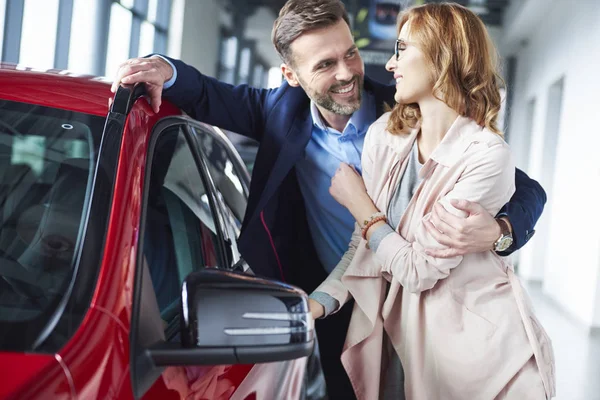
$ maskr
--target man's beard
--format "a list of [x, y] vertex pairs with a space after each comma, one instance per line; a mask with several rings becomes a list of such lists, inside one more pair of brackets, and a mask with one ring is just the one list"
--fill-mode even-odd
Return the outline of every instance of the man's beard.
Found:
[[[360, 75], [355, 75], [350, 81], [340, 82], [330, 87], [328, 91], [323, 94], [310, 90], [304, 82], [301, 82], [302, 86], [310, 99], [321, 107], [338, 115], [342, 115], [346, 116], [351, 115], [360, 108], [364, 83]], [[357, 97], [347, 104], [341, 104], [335, 101], [332, 96], [331, 90], [336, 90], [344, 86], [351, 84], [352, 82], [356, 82], [357, 88]]]

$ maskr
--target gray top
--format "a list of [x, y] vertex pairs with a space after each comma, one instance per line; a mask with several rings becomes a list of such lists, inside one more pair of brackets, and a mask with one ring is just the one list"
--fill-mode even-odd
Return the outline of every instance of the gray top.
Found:
[[409, 157], [408, 164], [404, 173], [390, 203], [386, 214], [388, 218], [388, 224], [380, 227], [370, 235], [369, 246], [375, 253], [379, 245], [386, 236], [394, 232], [396, 227], [398, 226], [403, 215], [418, 186], [422, 180], [418, 175], [423, 165], [418, 160], [418, 147], [416, 141]]
[[[422, 179], [420, 179], [418, 175], [422, 165], [418, 160], [418, 147], [416, 141], [409, 156], [408, 164], [404, 173], [389, 205], [386, 214], [388, 218], [388, 223], [380, 227], [370, 235], [369, 246], [374, 253], [383, 239], [388, 235], [395, 232], [395, 227], [397, 227], [403, 214]], [[325, 318], [339, 307], [338, 301], [326, 293], [317, 291], [308, 296], [323, 305], [325, 312], [322, 318]]]

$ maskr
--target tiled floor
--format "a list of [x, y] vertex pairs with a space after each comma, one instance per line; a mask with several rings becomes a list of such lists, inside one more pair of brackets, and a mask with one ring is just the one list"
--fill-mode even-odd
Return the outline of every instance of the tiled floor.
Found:
[[557, 400], [600, 400], [600, 334], [590, 335], [581, 326], [566, 315], [544, 296], [540, 287], [536, 285], [529, 285], [527, 289], [532, 297], [537, 314], [552, 340], [556, 359], [557, 391]]

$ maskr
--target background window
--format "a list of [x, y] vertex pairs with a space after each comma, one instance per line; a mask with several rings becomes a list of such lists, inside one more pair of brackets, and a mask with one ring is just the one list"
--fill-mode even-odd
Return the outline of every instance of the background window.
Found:
[[155, 30], [154, 26], [149, 22], [145, 21], [141, 23], [140, 36], [139, 51], [138, 53], [140, 57], [145, 56], [154, 52]]
[[158, 4], [158, 0], [149, 0], [148, 5], [148, 10], [147, 19], [152, 22], [156, 22], [157, 16]]
[[[113, 3], [111, 7], [110, 22], [106, 63], [105, 76], [110, 77], [114, 77], [120, 63], [128, 59], [130, 50], [130, 40], [132, 24], [132, 12], [118, 3]], [[122, 3], [128, 3], [124, 1]]]
[[264, 81], [265, 70], [263, 66], [260, 64], [255, 64], [254, 68], [253, 77], [253, 81], [252, 86], [256, 87], [257, 88], [262, 88], [265, 86]]
[[238, 41], [236, 37], [233, 36], [225, 38], [221, 41], [220, 59], [219, 66], [219, 79], [224, 82], [232, 84], [236, 83], [235, 82], [235, 75], [234, 77], [235, 70], [236, 56]]
[[252, 54], [251, 49], [246, 47], [241, 50], [240, 57], [239, 78], [237, 84], [244, 84], [248, 83], [248, 81], [250, 70], [250, 66], [251, 58]]
[[69, 50], [68, 67], [70, 70], [84, 73], [91, 73], [95, 70], [96, 66], [95, 62], [97, 58], [95, 46], [97, 29], [99, 29], [98, 12], [98, 0], [75, 0], [73, 6], [73, 10]]
[[0, 0], [0, 54], [2, 54], [3, 45], [4, 37], [5, 14], [6, 8], [6, 0]]
[[49, 69], [54, 68], [59, 0], [25, 0], [24, 7], [19, 63], [31, 67], [42, 69]]

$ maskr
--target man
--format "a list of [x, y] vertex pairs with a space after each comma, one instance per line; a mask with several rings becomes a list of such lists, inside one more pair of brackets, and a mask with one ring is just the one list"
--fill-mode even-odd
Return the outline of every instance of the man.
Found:
[[[206, 76], [180, 61], [157, 56], [129, 60], [122, 64], [113, 85], [113, 92], [119, 84], [146, 83], [152, 107], [158, 111], [163, 96], [197, 119], [260, 141], [252, 178], [249, 201], [238, 244], [242, 254], [255, 273], [292, 283], [311, 293], [335, 266], [347, 248], [354, 225], [353, 217], [328, 193], [331, 178], [342, 161], [360, 170], [360, 156], [365, 134], [369, 125], [384, 112], [384, 103], [392, 105], [395, 88], [378, 83], [364, 76], [364, 66], [353, 40], [344, 6], [339, 0], [289, 0], [281, 10], [272, 32], [273, 43], [283, 62], [281, 69], [286, 81], [277, 89], [256, 89], [243, 85], [235, 87]], [[498, 222], [477, 204], [462, 201], [454, 205], [470, 213], [467, 219], [456, 218], [438, 207], [432, 220], [437, 227], [444, 227], [443, 232], [434, 228], [433, 236], [448, 248], [435, 254], [442, 257], [493, 249], [511, 252], [521, 247], [528, 241], [545, 202], [545, 195], [541, 187], [522, 172], [516, 171], [517, 193], [502, 211], [502, 221], [512, 222], [514, 244], [509, 249], [511, 225]], [[354, 395], [340, 358], [352, 305], [346, 305], [339, 313], [317, 322], [319, 345], [330, 399], [353, 399]]]

